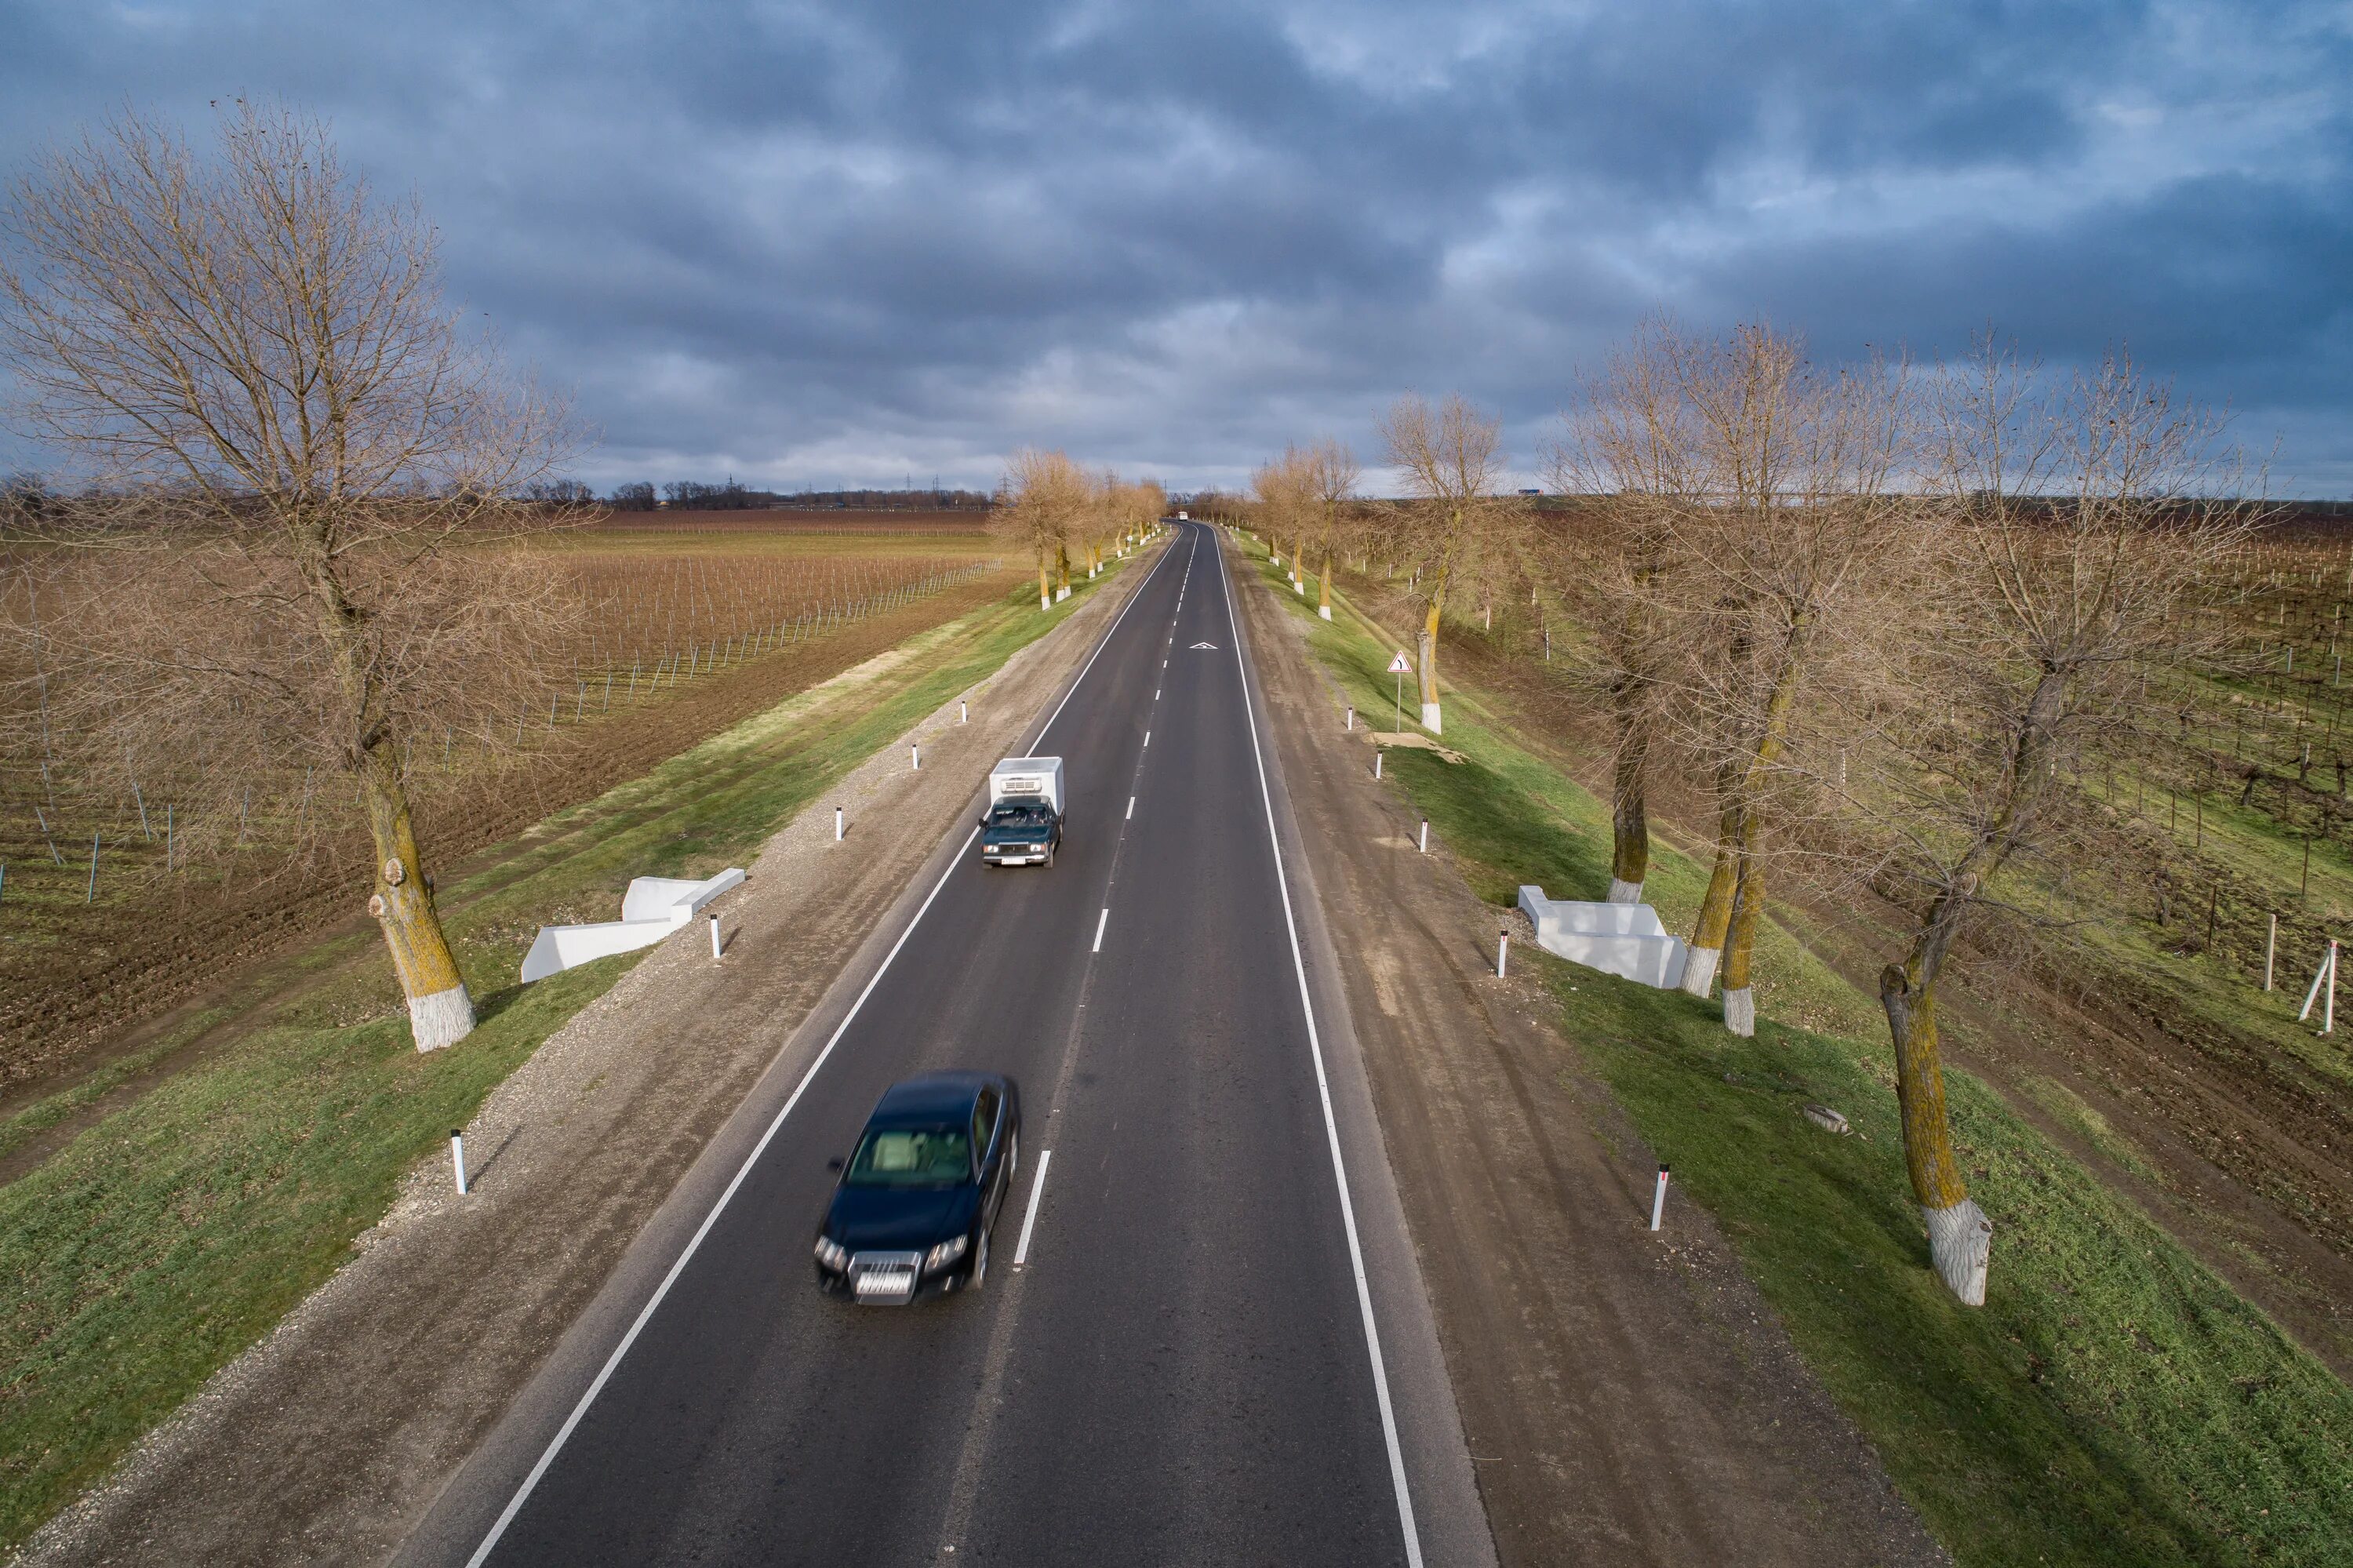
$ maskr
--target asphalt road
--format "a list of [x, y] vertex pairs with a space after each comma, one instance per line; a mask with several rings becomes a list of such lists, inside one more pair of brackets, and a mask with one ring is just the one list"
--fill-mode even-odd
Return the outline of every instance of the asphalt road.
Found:
[[[1055, 866], [998, 871], [958, 852], [828, 1046], [819, 1040], [766, 1136], [651, 1293], [560, 1400], [526, 1401], [423, 1533], [453, 1561], [522, 1563], [1385, 1563], [1459, 1559], [1430, 1542], [1426, 1489], [1467, 1490], [1419, 1457], [1460, 1446], [1459, 1433], [1412, 1429], [1451, 1399], [1390, 1398], [1390, 1384], [1443, 1383], [1430, 1334], [1391, 1333], [1387, 1368], [1366, 1331], [1412, 1282], [1395, 1202], [1345, 1204], [1335, 1167], [1379, 1145], [1318, 1086], [1323, 1056], [1294, 919], [1303, 890], [1285, 883], [1225, 568], [1208, 528], [1180, 531], [1031, 747], [1065, 758], [1071, 818]], [[903, 1308], [861, 1308], [818, 1292], [807, 1255], [833, 1178], [828, 1171], [887, 1084], [916, 1072], [962, 1066], [1010, 1073], [1024, 1089], [1023, 1156], [980, 1291]], [[1034, 1202], [1036, 1224], [1020, 1267], [1015, 1247]], [[1462, 1528], [1460, 1495], [1434, 1511]]]

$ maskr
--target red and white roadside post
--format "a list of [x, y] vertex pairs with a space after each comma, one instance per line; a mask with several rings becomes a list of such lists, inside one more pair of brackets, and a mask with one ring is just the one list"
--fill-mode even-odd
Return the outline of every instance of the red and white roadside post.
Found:
[[1670, 1180], [1669, 1167], [1662, 1164], [1658, 1169], [1649, 1230], [1654, 1233], [1659, 1232], [1662, 1228], [1664, 1202]]

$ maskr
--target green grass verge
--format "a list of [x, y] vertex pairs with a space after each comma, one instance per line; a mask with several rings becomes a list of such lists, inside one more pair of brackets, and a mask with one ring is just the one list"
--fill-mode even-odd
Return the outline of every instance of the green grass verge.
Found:
[[[2353, 1559], [2353, 1393], [2230, 1287], [1966, 1072], [1949, 1081], [1956, 1140], [1976, 1196], [1998, 1224], [1989, 1304], [1974, 1312], [1953, 1302], [1933, 1273], [1903, 1170], [1891, 1059], [1875, 1008], [1785, 930], [1760, 934], [1759, 1034], [1745, 1042], [1723, 1031], [1714, 1005], [1652, 991], [1535, 954], [1567, 1034], [1615, 1093], [1688, 1196], [1713, 1213], [1812, 1369], [1872, 1441], [1906, 1497], [1961, 1563], [2340, 1563]], [[1474, 692], [1448, 691], [1444, 743], [1466, 756], [1458, 766], [1420, 751], [1391, 750], [1384, 772], [1428, 818], [1482, 897], [1505, 905], [1520, 883], [1540, 883], [1552, 896], [1600, 897], [1608, 885], [1608, 817], [1602, 804], [1514, 740], [1508, 719]], [[1329, 626], [1306, 614], [1313, 650], [1362, 713], [1386, 714], [1388, 641], [1342, 605]], [[1657, 855], [1651, 890], [1671, 925], [1689, 922], [1704, 869], [1671, 851]], [[1841, 1139], [1813, 1129], [1798, 1108], [1810, 1099], [1842, 1109], [1858, 1135]]]
[[[591, 803], [551, 818], [442, 896], [453, 945], [480, 1004], [480, 1027], [459, 1046], [424, 1056], [411, 1049], [400, 998], [378, 942], [350, 937], [318, 943], [272, 967], [279, 983], [322, 976], [292, 1001], [248, 1002], [251, 1026], [209, 1056], [104, 1118], [0, 1192], [0, 1550], [21, 1541], [335, 1270], [391, 1202], [401, 1177], [580, 1007], [607, 991], [640, 955], [603, 959], [526, 988], [512, 980], [537, 925], [572, 917], [609, 918], [630, 875], [708, 874], [747, 852], [870, 754], [1062, 620], [1083, 601], [1090, 585], [1074, 584], [1073, 599], [1041, 616], [1030, 589], [910, 641], [896, 657], [786, 701]], [[16, 1112], [0, 1134], [7, 1147], [69, 1115], [147, 1064], [143, 1057]]]

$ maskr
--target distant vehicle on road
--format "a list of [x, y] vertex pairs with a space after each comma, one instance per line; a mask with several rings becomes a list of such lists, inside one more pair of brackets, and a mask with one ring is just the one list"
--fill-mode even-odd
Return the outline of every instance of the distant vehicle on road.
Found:
[[1005, 1075], [945, 1072], [902, 1080], [887, 1090], [871, 1112], [851, 1156], [829, 1163], [840, 1175], [814, 1248], [819, 1287], [871, 1305], [906, 1305], [922, 1297], [981, 1287], [987, 1274], [993, 1229], [1018, 1164], [1020, 1122], [1018, 1086]]
[[1036, 863], [1050, 866], [1062, 837], [1065, 796], [1062, 760], [1058, 757], [1002, 759], [990, 773], [990, 808], [981, 819], [980, 855], [984, 862], [1002, 865]]

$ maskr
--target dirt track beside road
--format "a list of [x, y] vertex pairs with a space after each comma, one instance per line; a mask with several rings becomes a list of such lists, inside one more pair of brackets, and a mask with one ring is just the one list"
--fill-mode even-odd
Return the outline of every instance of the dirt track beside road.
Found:
[[[491, 1097], [466, 1133], [477, 1184], [458, 1201], [445, 1157], [420, 1162], [386, 1218], [360, 1238], [361, 1255], [143, 1442], [104, 1485], [37, 1533], [21, 1559], [26, 1564], [281, 1564], [380, 1561], [396, 1546], [605, 1279], [612, 1266], [982, 787], [989, 765], [1013, 747], [1149, 569], [1149, 556], [970, 692], [971, 723], [958, 725], [955, 699], [876, 755], [767, 841], [744, 887], [719, 903], [728, 955], [715, 965], [697, 931], [663, 944], [552, 1038]], [[887, 653], [819, 689], [824, 703], [855, 703]], [[845, 843], [832, 842], [832, 806], [845, 803], [852, 829]], [[923, 742], [923, 770], [907, 769], [908, 739]]]
[[1303, 627], [1246, 568], [1235, 572], [1304, 852], [1314, 863], [1393, 1169], [1432, 1305], [1500, 1561], [1511, 1563], [1932, 1564], [1949, 1561], [1890, 1484], [1873, 1451], [1818, 1385], [1704, 1214], [1682, 1204], [1662, 1237], [1645, 1229], [1655, 1162], [1616, 1103], [1554, 1026], [1542, 984], [1492, 974], [1497, 913], [1470, 892], [1438, 845], [1417, 854], [1408, 807], [1369, 775], [1371, 754], [1306, 649]]

